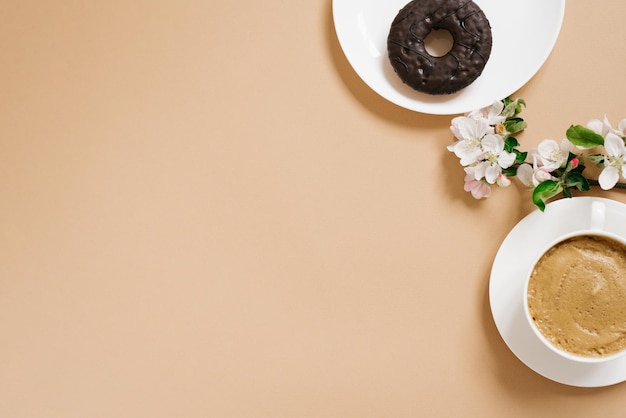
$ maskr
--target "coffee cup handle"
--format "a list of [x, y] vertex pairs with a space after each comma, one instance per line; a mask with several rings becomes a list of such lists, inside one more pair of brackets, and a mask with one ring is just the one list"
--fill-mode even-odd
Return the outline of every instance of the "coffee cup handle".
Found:
[[603, 230], [605, 222], [606, 216], [606, 206], [604, 202], [598, 201], [593, 201], [591, 206], [590, 229], [595, 230]]

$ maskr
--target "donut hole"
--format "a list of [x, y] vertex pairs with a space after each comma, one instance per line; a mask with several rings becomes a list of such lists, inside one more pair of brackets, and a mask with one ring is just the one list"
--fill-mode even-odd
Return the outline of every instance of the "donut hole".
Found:
[[424, 39], [424, 47], [427, 53], [434, 57], [442, 57], [450, 52], [454, 44], [454, 39], [452, 35], [448, 30], [444, 29], [432, 29], [427, 35]]

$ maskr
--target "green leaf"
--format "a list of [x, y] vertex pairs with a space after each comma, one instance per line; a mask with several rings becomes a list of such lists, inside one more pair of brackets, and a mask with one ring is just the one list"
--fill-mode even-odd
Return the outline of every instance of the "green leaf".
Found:
[[508, 177], [515, 177], [517, 174], [517, 167], [513, 166], [505, 169], [502, 169], [502, 174], [503, 174]]
[[578, 146], [585, 148], [592, 148], [600, 145], [604, 145], [604, 138], [592, 130], [581, 125], [573, 125], [566, 131], [566, 135], [569, 141]]
[[520, 118], [515, 118], [505, 121], [503, 124], [506, 130], [511, 133], [517, 133], [523, 131], [527, 126], [527, 124], [524, 120]]
[[516, 105], [515, 101], [509, 101], [508, 104], [505, 100], [505, 106], [502, 112], [501, 111], [501, 115], [508, 119], [515, 116]]
[[545, 209], [545, 202], [558, 194], [563, 190], [562, 186], [558, 183], [554, 181], [550, 180], [546, 180], [535, 187], [532, 196], [533, 203], [543, 212]]
[[526, 160], [528, 153], [529, 152], [521, 152], [517, 150], [512, 151], [516, 154], [515, 164], [516, 163], [520, 164], [522, 163]]
[[511, 136], [508, 136], [504, 142], [504, 147], [505, 151], [510, 152], [514, 152], [514, 148], [520, 145], [519, 144], [519, 143], [515, 137]]
[[525, 106], [526, 102], [522, 99], [518, 99], [512, 100], [509, 98], [505, 98], [503, 102], [505, 106], [501, 114], [507, 118], [511, 118], [517, 116], [522, 110], [522, 106]]
[[602, 168], [604, 167], [605, 155], [601, 154], [591, 154], [586, 157], [591, 161], [591, 162], [597, 166], [597, 167]]
[[505, 141], [505, 147], [508, 146], [509, 146], [512, 148], [516, 147], [520, 145], [518, 140], [514, 137], [512, 136], [508, 136]]
[[590, 188], [589, 183], [585, 177], [581, 174], [576, 172], [571, 172], [567, 177], [564, 184], [568, 187], [576, 187], [580, 191], [589, 191]]
[[566, 188], [564, 189], [563, 190], [563, 195], [567, 198], [572, 198], [573, 196], [570, 188]]

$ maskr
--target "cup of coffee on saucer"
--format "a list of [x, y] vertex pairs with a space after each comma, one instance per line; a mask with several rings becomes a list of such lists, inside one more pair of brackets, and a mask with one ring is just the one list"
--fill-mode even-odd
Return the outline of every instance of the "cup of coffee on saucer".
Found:
[[526, 318], [537, 338], [558, 355], [570, 360], [587, 363], [596, 363], [609, 361], [626, 354], [626, 238], [600, 230], [592, 229], [570, 233], [560, 237], [547, 246], [528, 272], [524, 289], [523, 302]]

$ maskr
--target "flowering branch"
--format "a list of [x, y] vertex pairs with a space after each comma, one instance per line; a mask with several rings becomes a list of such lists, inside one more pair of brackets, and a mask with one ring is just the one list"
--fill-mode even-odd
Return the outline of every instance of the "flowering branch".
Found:
[[[574, 189], [585, 193], [594, 185], [606, 190], [614, 188], [626, 189], [626, 184], [618, 182], [620, 175], [626, 179], [626, 118], [614, 129], [605, 116], [603, 120], [593, 119], [586, 126], [572, 125], [566, 132], [566, 138], [559, 143], [551, 139], [544, 139], [536, 148], [526, 152], [519, 151], [520, 144], [515, 136], [526, 128], [528, 124], [519, 116], [526, 104], [523, 99], [506, 99], [494, 102], [491, 106], [467, 113], [452, 120], [450, 128], [456, 139], [454, 143], [448, 146], [448, 150], [457, 156], [466, 173], [464, 189], [477, 199], [490, 197], [492, 186], [507, 187], [511, 184], [511, 178], [516, 177], [526, 186], [533, 188], [532, 201], [542, 212], [545, 208], [546, 201], [559, 195], [570, 198]], [[585, 157], [583, 151], [599, 151], [586, 156], [587, 160], [602, 170], [597, 180], [585, 178]]]
[[[618, 182], [613, 188], [626, 190], [626, 183], [622, 183]], [[599, 187], [600, 185], [598, 181], [596, 180], [587, 179], [590, 185], [591, 186], [595, 186]]]

